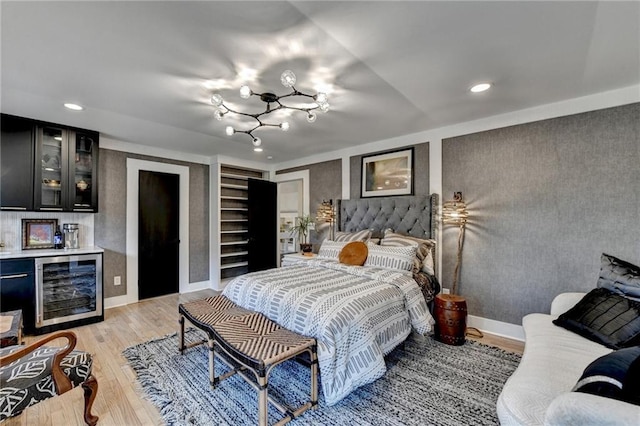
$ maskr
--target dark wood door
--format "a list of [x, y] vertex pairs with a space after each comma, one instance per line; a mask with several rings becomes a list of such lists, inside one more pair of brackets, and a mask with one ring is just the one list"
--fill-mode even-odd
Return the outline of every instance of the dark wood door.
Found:
[[248, 232], [249, 236], [248, 251], [248, 268], [249, 272], [254, 272], [277, 267], [277, 243], [278, 239], [277, 230], [277, 183], [254, 179], [248, 179]]
[[146, 171], [139, 171], [139, 177], [138, 262], [138, 286], [139, 300], [179, 292], [179, 175]]

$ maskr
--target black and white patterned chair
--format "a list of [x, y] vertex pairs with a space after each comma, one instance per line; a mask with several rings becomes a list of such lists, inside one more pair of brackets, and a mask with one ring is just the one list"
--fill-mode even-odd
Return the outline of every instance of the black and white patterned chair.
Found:
[[[84, 391], [84, 419], [87, 424], [92, 426], [97, 423], [98, 417], [91, 414], [91, 409], [97, 392], [98, 386], [96, 379], [91, 373], [92, 369], [92, 358], [90, 354], [80, 351], [74, 351], [77, 339], [75, 333], [68, 331], [61, 331], [50, 335], [27, 346], [10, 346], [0, 349], [0, 421], [20, 414], [24, 409], [41, 401], [64, 393], [81, 384]], [[46, 343], [59, 338], [67, 339], [67, 346], [61, 347], [42, 346]]]

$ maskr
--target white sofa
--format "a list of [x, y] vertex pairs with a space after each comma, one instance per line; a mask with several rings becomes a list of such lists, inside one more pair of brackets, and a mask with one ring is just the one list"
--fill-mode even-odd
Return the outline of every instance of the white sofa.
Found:
[[586, 293], [564, 293], [557, 296], [552, 303], [550, 314], [535, 313], [527, 315], [522, 319], [526, 340], [523, 357], [517, 369], [505, 384], [497, 403], [497, 412], [501, 425], [640, 425], [640, 406], [612, 399], [579, 392], [571, 392], [586, 367], [597, 358], [611, 352], [612, 350], [553, 324], [552, 320], [573, 307]]

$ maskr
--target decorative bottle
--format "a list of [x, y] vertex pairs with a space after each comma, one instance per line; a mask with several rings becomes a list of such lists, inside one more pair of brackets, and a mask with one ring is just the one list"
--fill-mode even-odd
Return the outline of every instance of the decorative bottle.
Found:
[[58, 225], [54, 234], [54, 248], [57, 249], [63, 249], [64, 247], [63, 235], [61, 231], [59, 226]]

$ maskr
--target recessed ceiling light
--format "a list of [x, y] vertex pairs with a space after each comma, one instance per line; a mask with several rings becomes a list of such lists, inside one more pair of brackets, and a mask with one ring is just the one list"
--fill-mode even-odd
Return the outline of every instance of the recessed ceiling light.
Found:
[[84, 109], [82, 106], [74, 103], [65, 103], [64, 106], [69, 109], [76, 111], [80, 111]]
[[482, 83], [472, 86], [470, 89], [471, 92], [476, 93], [483, 92], [489, 89], [492, 85], [489, 83]]
[[254, 147], [254, 152], [262, 152], [263, 150], [263, 148], [259, 147]]
[[271, 156], [267, 156], [268, 161], [269, 160], [273, 159], [273, 157]]

